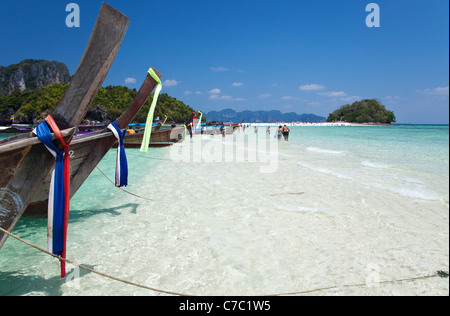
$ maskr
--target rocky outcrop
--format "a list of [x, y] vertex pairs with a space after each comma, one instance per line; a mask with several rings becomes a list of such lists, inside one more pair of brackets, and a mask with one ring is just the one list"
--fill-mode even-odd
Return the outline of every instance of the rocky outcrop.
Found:
[[14, 64], [7, 67], [0, 66], [0, 95], [12, 94], [16, 90], [22, 92], [26, 89], [35, 89], [49, 85], [70, 82], [71, 76], [66, 65], [62, 63], [54, 61], [38, 60], [27, 59], [18, 64]]

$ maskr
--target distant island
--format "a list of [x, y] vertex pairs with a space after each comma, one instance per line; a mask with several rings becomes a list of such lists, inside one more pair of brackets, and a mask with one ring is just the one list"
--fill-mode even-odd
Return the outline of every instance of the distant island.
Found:
[[342, 121], [340, 122], [358, 123], [381, 124], [390, 124], [396, 122], [396, 118], [393, 112], [386, 109], [378, 100], [374, 99], [365, 99], [365, 100], [354, 102], [352, 105], [348, 104], [343, 106], [339, 109], [331, 113], [327, 118], [327, 122], [335, 122]]
[[[41, 121], [54, 110], [64, 94], [72, 78], [66, 65], [57, 61], [36, 60], [28, 59], [19, 63], [5, 67], [0, 67], [0, 125], [6, 125], [13, 123], [33, 124]], [[118, 118], [130, 104], [137, 94], [137, 90], [122, 86], [107, 86], [100, 89], [82, 124], [102, 124], [110, 122]], [[184, 123], [195, 109], [164, 93], [159, 97], [154, 116], [163, 119], [167, 115], [167, 122], [178, 123]], [[145, 123], [153, 96], [152, 94], [135, 118], [134, 123]]]
[[[31, 124], [35, 124], [41, 121], [54, 110], [64, 94], [69, 84], [55, 84], [49, 86], [31, 90], [27, 89], [22, 92], [16, 90], [10, 95], [0, 96], [0, 125], [7, 125], [11, 123], [11, 117], [14, 117], [14, 123]], [[106, 87], [101, 87], [88, 112], [83, 120], [82, 124], [104, 124], [116, 120], [125, 110], [131, 103], [137, 93], [136, 89], [132, 89], [122, 86], [108, 86]], [[159, 96], [154, 116], [163, 119], [165, 114], [168, 116], [167, 123], [184, 123], [190, 116], [194, 109], [184, 104], [183, 102], [164, 93]], [[146, 119], [153, 98], [152, 94], [135, 117], [134, 123], [144, 123]]]
[[231, 109], [225, 109], [221, 111], [212, 111], [206, 114], [208, 121], [229, 121], [235, 123], [239, 123], [243, 120], [247, 123], [270, 123], [283, 122], [287, 123], [294, 122], [308, 122], [312, 123], [321, 122], [325, 122], [327, 118], [311, 114], [298, 114], [293, 112], [289, 113], [282, 113], [278, 110], [266, 111], [245, 111], [237, 112]]

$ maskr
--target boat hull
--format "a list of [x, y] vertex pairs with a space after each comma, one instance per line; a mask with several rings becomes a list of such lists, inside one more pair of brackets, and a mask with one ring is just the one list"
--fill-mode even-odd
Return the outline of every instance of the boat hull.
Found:
[[[207, 129], [202, 132], [203, 131], [196, 131], [196, 135], [220, 135], [222, 134], [219, 127], [216, 129]], [[238, 126], [227, 126], [225, 127], [226, 133], [226, 135], [232, 135], [237, 130]]]
[[[163, 129], [152, 131], [150, 140], [149, 147], [164, 147], [172, 145], [183, 140], [184, 134], [184, 127], [174, 127], [176, 128]], [[144, 133], [137, 133], [135, 134], [129, 134], [125, 136], [124, 141], [124, 147], [129, 148], [140, 148], [144, 137]], [[114, 147], [117, 147], [117, 141], [114, 145]]]

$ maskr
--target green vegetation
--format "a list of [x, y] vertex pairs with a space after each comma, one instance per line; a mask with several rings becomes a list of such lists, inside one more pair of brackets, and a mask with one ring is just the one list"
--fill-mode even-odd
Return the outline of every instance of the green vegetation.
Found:
[[[5, 124], [9, 122], [10, 115], [14, 113], [16, 123], [31, 123], [36, 120], [42, 120], [50, 113], [54, 110], [69, 84], [58, 84], [32, 90], [27, 89], [22, 93], [16, 90], [10, 95], [0, 96], [0, 123]], [[110, 86], [100, 89], [85, 119], [90, 120], [94, 120], [106, 122], [115, 120], [122, 114], [132, 101], [137, 93], [136, 89], [131, 89], [121, 86]], [[159, 116], [163, 118], [165, 113], [168, 117], [167, 122], [184, 123], [194, 110], [181, 101], [166, 94], [160, 94], [155, 111], [155, 117]], [[141, 123], [145, 123], [150, 106], [153, 98], [153, 93], [137, 115], [134, 122]]]
[[348, 104], [343, 106], [329, 115], [327, 121], [332, 122], [341, 121], [359, 123], [373, 123], [390, 124], [396, 122], [396, 118], [393, 112], [386, 109], [378, 100], [374, 99], [367, 99], [355, 102], [350, 105]]

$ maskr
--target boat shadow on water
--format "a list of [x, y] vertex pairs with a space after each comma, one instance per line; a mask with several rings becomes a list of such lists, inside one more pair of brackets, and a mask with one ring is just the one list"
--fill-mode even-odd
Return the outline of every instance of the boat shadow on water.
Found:
[[133, 203], [128, 203], [123, 205], [115, 207], [102, 209], [90, 210], [71, 210], [70, 215], [70, 221], [76, 221], [81, 220], [102, 214], [109, 214], [113, 216], [121, 216], [124, 211], [129, 210], [131, 214], [137, 214], [137, 209], [139, 206], [139, 204]]
[[[66, 286], [66, 282], [71, 281], [71, 275], [75, 275], [78, 279], [92, 272], [82, 269], [77, 269], [69, 264], [67, 273], [68, 279], [62, 279], [56, 273], [54, 277], [46, 278], [31, 273], [28, 275], [21, 271], [12, 271], [4, 272], [0, 271], [0, 296], [20, 296], [33, 294], [51, 296], [63, 296], [62, 286]], [[115, 207], [102, 209], [88, 210], [71, 210], [70, 215], [70, 219], [71, 223], [80, 222], [98, 215], [107, 214], [113, 216], [119, 216], [128, 211], [132, 214], [137, 214], [137, 209], [140, 204], [132, 203], [128, 203]], [[29, 228], [34, 227], [33, 232], [36, 229], [46, 230], [47, 219], [42, 217], [26, 217], [21, 219], [15, 229], [15, 233], [25, 239], [32, 238]], [[95, 266], [88, 264], [82, 264], [80, 265], [95, 271]]]
[[[128, 203], [119, 206], [108, 208], [101, 209], [83, 210], [75, 210], [77, 209], [70, 210], [70, 214], [69, 221], [72, 223], [76, 223], [77, 221], [84, 220], [91, 217], [103, 214], [109, 214], [113, 216], [117, 216], [122, 215], [122, 212], [130, 208], [130, 214], [137, 214], [137, 209], [140, 205], [136, 203]], [[41, 215], [36, 215], [24, 217], [21, 221], [39, 220], [43, 220], [48, 221], [46, 219], [46, 215], [40, 214]], [[17, 230], [20, 230], [19, 226]]]
[[[75, 273], [77, 274], [77, 278], [81, 278], [91, 273], [92, 272], [82, 269], [70, 268], [70, 265], [67, 274], [69, 278], [66, 280], [61, 278], [59, 275], [49, 278], [42, 277], [38, 275], [26, 275], [20, 271], [4, 272], [0, 272], [0, 296], [19, 296], [34, 295], [40, 293], [36, 295], [51, 296], [61, 296], [64, 294], [61, 287], [66, 286], [66, 282], [70, 281], [70, 276]], [[95, 270], [95, 266], [86, 264], [81, 265], [92, 270]]]

